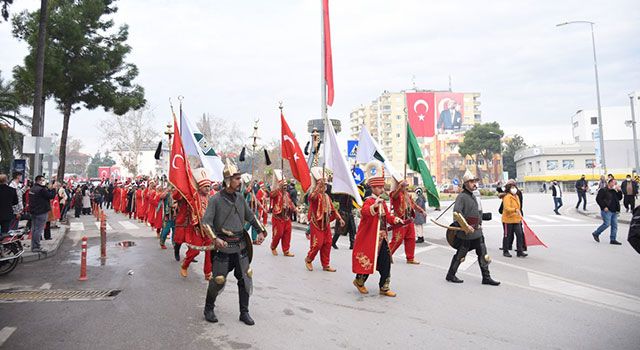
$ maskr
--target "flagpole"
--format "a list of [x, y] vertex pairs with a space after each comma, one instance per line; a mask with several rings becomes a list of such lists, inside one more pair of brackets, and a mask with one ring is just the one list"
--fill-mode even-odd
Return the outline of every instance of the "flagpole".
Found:
[[323, 2], [324, 1], [320, 0], [321, 14], [321, 114], [323, 121], [323, 140], [322, 140], [325, 144], [323, 147], [323, 177], [324, 179], [325, 165], [326, 167], [326, 134], [328, 126], [327, 105], [326, 82], [326, 68], [325, 45], [324, 20], [324, 9]]
[[405, 146], [404, 165], [404, 178], [406, 181], [407, 173], [407, 169], [408, 147], [408, 111], [406, 90], [405, 93], [405, 107], [404, 126], [405, 124], [404, 131]]
[[[283, 149], [282, 134], [281, 136], [281, 159], [281, 171], [284, 178], [284, 156]], [[281, 114], [281, 119], [282, 119], [283, 113], [283, 103], [281, 100], [279, 103], [279, 107]], [[282, 129], [282, 120], [281, 121], [281, 131]], [[282, 133], [282, 131], [280, 132]]]

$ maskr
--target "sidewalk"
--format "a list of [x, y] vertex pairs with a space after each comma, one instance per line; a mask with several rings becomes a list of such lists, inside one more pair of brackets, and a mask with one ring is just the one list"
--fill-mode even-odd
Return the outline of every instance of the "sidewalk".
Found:
[[31, 252], [31, 241], [25, 235], [25, 239], [22, 242], [25, 251], [22, 257], [22, 262], [26, 263], [41, 260], [55, 255], [60, 247], [63, 240], [69, 230], [69, 225], [63, 225], [58, 222], [58, 228], [51, 227], [51, 240], [41, 240], [41, 248], [47, 251], [46, 253]]

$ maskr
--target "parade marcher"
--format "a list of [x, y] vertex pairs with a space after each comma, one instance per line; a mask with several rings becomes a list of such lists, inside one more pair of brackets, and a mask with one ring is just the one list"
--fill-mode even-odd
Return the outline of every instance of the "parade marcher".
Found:
[[335, 225], [334, 231], [335, 230], [332, 241], [332, 246], [334, 249], [338, 249], [337, 242], [340, 236], [348, 234], [350, 244], [348, 249], [353, 249], [354, 240], [357, 228], [355, 222], [353, 211], [354, 209], [353, 198], [346, 194], [340, 193], [334, 195], [334, 199], [338, 202], [338, 211], [341, 217], [345, 220], [345, 226]]
[[286, 181], [280, 169], [275, 169], [273, 172], [272, 190], [269, 195], [272, 208], [272, 240], [270, 248], [274, 256], [278, 255], [277, 248], [280, 243], [282, 244], [283, 255], [287, 257], [292, 257], [295, 255], [290, 252], [290, 245], [292, 229], [291, 214], [295, 209], [293, 202], [287, 190]]
[[312, 262], [320, 251], [320, 259], [324, 271], [335, 272], [336, 270], [330, 266], [330, 259], [332, 239], [330, 223], [337, 219], [342, 227], [345, 223], [340, 215], [334, 207], [330, 197], [325, 193], [326, 189], [326, 182], [325, 169], [318, 167], [313, 167], [311, 170], [312, 186], [308, 197], [309, 205], [309, 210], [308, 214], [310, 225], [310, 231], [309, 235], [310, 241], [310, 249], [305, 259], [305, 265], [308, 270], [312, 272], [313, 268]]
[[[297, 208], [298, 204], [298, 192], [296, 188], [295, 181], [292, 179], [288, 187], [288, 191], [292, 201], [295, 208]], [[291, 221], [295, 222], [297, 221], [297, 210], [295, 210], [291, 213], [292, 215]]]
[[109, 183], [106, 190], [105, 199], [106, 209], [108, 209], [113, 208], [112, 204], [113, 200], [113, 195], [115, 188], [114, 184], [113, 183]]
[[[162, 228], [160, 236], [160, 245], [161, 249], [167, 249], [165, 243], [169, 232], [172, 232], [172, 241], [174, 240], [175, 236], [176, 229], [175, 225], [176, 207], [175, 203], [171, 195], [170, 195], [172, 191], [171, 188], [167, 188], [160, 196], [160, 203], [161, 207], [160, 212], [162, 219]], [[179, 255], [177, 260], [179, 261]]]
[[125, 208], [124, 213], [128, 215], [129, 219], [136, 219], [135, 211], [136, 209], [136, 195], [137, 189], [135, 184], [131, 183], [128, 187], [127, 191], [126, 192], [126, 199], [124, 203]]
[[631, 175], [627, 175], [625, 181], [624, 179], [621, 185], [621, 190], [623, 194], [623, 202], [626, 212], [633, 212], [635, 207], [635, 201], [638, 194], [638, 183], [632, 179]]
[[[193, 176], [198, 186], [197, 199], [201, 212], [194, 215], [191, 207], [187, 203], [178, 210], [186, 210], [187, 219], [185, 224], [188, 225], [184, 231], [184, 241], [188, 244], [189, 248], [181, 265], [180, 273], [183, 277], [187, 277], [188, 273], [188, 268], [200, 251], [191, 246], [208, 246], [212, 244], [210, 237], [201, 230], [199, 218], [203, 216], [208, 204], [211, 181], [205, 168], [193, 169]], [[205, 261], [204, 266], [204, 271], [205, 279], [209, 280], [211, 277], [211, 265], [209, 261]], [[205, 253], [205, 260], [210, 259], [210, 255]]]
[[146, 188], [146, 186], [142, 183], [141, 183], [135, 192], [135, 212], [134, 216], [141, 224], [144, 220], [145, 214], [145, 209], [144, 196]]
[[414, 222], [417, 239], [416, 238], [416, 243], [424, 243], [424, 230], [423, 226], [426, 222], [426, 208], [427, 200], [423, 193], [423, 191], [420, 187], [415, 190], [416, 195], [415, 204], [419, 207], [424, 211], [416, 211], [415, 216]]
[[[144, 207], [143, 209], [144, 221], [153, 228], [153, 219], [155, 210], [154, 201], [155, 194], [156, 190], [155, 188], [156, 186], [154, 181], [149, 181], [146, 189], [144, 193]], [[157, 207], [157, 202], [155, 204]]]
[[607, 187], [600, 189], [596, 197], [596, 201], [602, 211], [600, 213], [603, 223], [591, 234], [596, 242], [600, 241], [599, 237], [602, 232], [611, 226], [610, 239], [610, 244], [615, 245], [621, 245], [621, 243], [616, 240], [618, 227], [618, 217], [620, 210], [620, 201], [622, 198], [622, 192], [615, 179], [611, 178], [607, 182]]
[[150, 196], [150, 201], [148, 213], [148, 217], [150, 217], [149, 222], [151, 226], [156, 232], [157, 237], [159, 238], [162, 227], [162, 222], [163, 218], [162, 213], [162, 209], [158, 207], [163, 193], [161, 185], [156, 185], [154, 190]]
[[578, 201], [576, 205], [576, 209], [578, 209], [581, 203], [583, 204], [583, 210], [586, 211], [587, 200], [586, 195], [586, 194], [588, 190], [588, 184], [585, 178], [585, 177], [584, 173], [579, 180], [575, 183], [576, 192], [578, 196]]
[[262, 221], [263, 225], [266, 226], [268, 219], [268, 201], [269, 197], [268, 192], [266, 188], [266, 184], [264, 182], [260, 182], [258, 191], [256, 193], [256, 200], [260, 203], [258, 206], [258, 219]]
[[455, 221], [464, 220], [465, 225], [460, 225], [466, 231], [456, 231], [453, 246], [457, 250], [452, 259], [450, 267], [446, 276], [446, 280], [453, 283], [461, 283], [464, 281], [455, 276], [458, 268], [465, 259], [468, 251], [475, 248], [478, 259], [479, 266], [482, 274], [482, 284], [497, 286], [501, 283], [496, 281], [491, 278], [488, 266], [490, 261], [484, 240], [482, 228], [482, 212], [479, 205], [479, 199], [472, 193], [477, 190], [477, 178], [467, 170], [463, 177], [463, 190], [456, 198], [453, 209]]
[[426, 216], [426, 211], [418, 206], [413, 200], [407, 191], [408, 183], [401, 175], [396, 174], [392, 174], [392, 187], [390, 195], [390, 199], [394, 215], [402, 220], [404, 224], [393, 227], [393, 237], [389, 246], [392, 256], [404, 242], [406, 259], [408, 264], [419, 264], [420, 262], [415, 259], [415, 252], [416, 238], [415, 229], [413, 222], [415, 216], [415, 212], [420, 212]]
[[520, 197], [518, 195], [518, 189], [515, 183], [508, 183], [505, 187], [505, 194], [502, 198], [502, 222], [504, 226], [503, 245], [502, 243], [503, 256], [508, 257], [512, 257], [509, 251], [511, 248], [515, 234], [516, 239], [517, 253], [517, 257], [525, 257], [528, 255], [524, 251], [524, 236], [522, 224], [522, 217]]
[[240, 193], [241, 183], [241, 175], [235, 165], [227, 158], [223, 174], [225, 188], [210, 199], [203, 220], [203, 226], [217, 249], [208, 252], [212, 266], [213, 276], [209, 281], [204, 311], [205, 320], [214, 323], [218, 321], [214, 311], [216, 299], [225, 287], [228, 273], [234, 271], [238, 287], [240, 315], [239, 320], [247, 325], [255, 324], [249, 313], [249, 298], [253, 288], [252, 276], [253, 272], [250, 266], [252, 258], [252, 242], [244, 227], [244, 223], [249, 222], [260, 233], [257, 240], [261, 243], [266, 238], [266, 231], [250, 208], [247, 202]]
[[115, 213], [119, 213], [120, 211], [120, 204], [121, 190], [120, 183], [116, 181], [114, 187], [112, 194], [112, 207]]
[[387, 206], [385, 201], [381, 196], [384, 192], [385, 181], [383, 165], [374, 163], [377, 168], [376, 175], [366, 180], [371, 190], [371, 195], [366, 198], [361, 209], [361, 218], [355, 239], [352, 255], [352, 270], [356, 275], [353, 284], [361, 294], [369, 294], [364, 282], [377, 270], [380, 274], [379, 287], [379, 293], [384, 296], [395, 297], [396, 293], [390, 290], [390, 272], [392, 260], [388, 242], [387, 224], [402, 224], [402, 220], [391, 213]]
[[[253, 191], [254, 185], [254, 181], [252, 181], [252, 174], [245, 173], [241, 175], [241, 190], [245, 199], [254, 213], [259, 213], [261, 209], [262, 211], [266, 212], [266, 207], [263, 208], [261, 202], [257, 200], [256, 196], [256, 192]], [[253, 244], [258, 245], [258, 237], [259, 231], [253, 228], [251, 228], [249, 223], [245, 223], [245, 230], [249, 231], [251, 229], [251, 236]], [[257, 220], [260, 220], [259, 216]]]

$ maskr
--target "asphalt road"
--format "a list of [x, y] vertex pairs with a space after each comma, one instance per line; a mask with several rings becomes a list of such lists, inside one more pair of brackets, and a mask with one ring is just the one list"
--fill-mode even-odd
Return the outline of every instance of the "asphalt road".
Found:
[[[109, 212], [108, 257], [105, 266], [100, 266], [98, 229], [89, 216], [75, 222], [57, 255], [42, 261], [19, 265], [12, 274], [0, 278], [0, 290], [13, 289], [53, 290], [64, 289], [117, 289], [122, 291], [113, 300], [0, 303], [0, 348], [13, 349], [140, 349], [271, 349], [294, 348], [331, 349], [375, 349], [384, 347], [410, 349], [637, 349], [640, 342], [640, 281], [637, 274], [640, 257], [626, 242], [628, 225], [620, 225], [619, 239], [623, 246], [608, 245], [608, 231], [598, 245], [589, 234], [599, 225], [599, 221], [574, 213], [575, 200], [567, 193], [562, 217], [553, 214], [550, 194], [525, 194], [524, 212], [530, 226], [550, 248], [530, 247], [528, 258], [504, 258], [498, 248], [501, 244], [502, 230], [497, 214], [498, 200], [483, 200], [484, 210], [494, 212], [494, 220], [484, 224], [487, 245], [493, 260], [490, 266], [493, 277], [503, 283], [500, 287], [483, 286], [474, 253], [470, 254], [457, 275], [466, 281], [458, 286], [444, 280], [452, 252], [444, 239], [444, 230], [430, 225], [425, 228], [428, 244], [417, 245], [417, 258], [423, 262], [419, 266], [405, 264], [401, 246], [392, 265], [392, 289], [399, 294], [395, 299], [376, 294], [377, 274], [366, 283], [372, 293], [362, 297], [352, 285], [351, 257], [346, 236], [339, 241], [340, 250], [332, 250], [331, 263], [339, 271], [331, 273], [321, 271], [318, 257], [312, 273], [305, 269], [303, 260], [309, 245], [302, 231], [295, 229], [291, 245], [296, 257], [272, 256], [267, 245], [256, 247], [253, 267], [255, 288], [250, 307], [256, 326], [248, 327], [238, 321], [237, 287], [232, 276], [215, 309], [220, 323], [205, 323], [202, 314], [206, 285], [202, 271], [202, 261], [192, 266], [186, 279], [180, 277], [171, 250], [160, 250], [151, 229]], [[80, 238], [83, 233], [89, 235], [88, 282], [77, 281], [79, 273]], [[116, 241], [133, 240], [137, 245], [127, 248], [116, 247]]]

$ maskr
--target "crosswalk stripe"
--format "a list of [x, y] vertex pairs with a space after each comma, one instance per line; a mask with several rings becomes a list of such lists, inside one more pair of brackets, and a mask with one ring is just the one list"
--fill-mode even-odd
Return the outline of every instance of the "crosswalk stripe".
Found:
[[129, 221], [118, 221], [118, 222], [124, 229], [129, 230], [134, 230], [139, 228], [138, 226], [133, 223]]
[[553, 219], [543, 216], [539, 215], [527, 215], [529, 216], [525, 217], [525, 221], [528, 217], [532, 217], [531, 218], [545, 222], [550, 222], [550, 223], [554, 222], [558, 222], [555, 218]]
[[[110, 223], [106, 223], [106, 230], [108, 231], [112, 230], [112, 227], [108, 224]], [[95, 224], [96, 228], [100, 229], [100, 224], [102, 223], [98, 222], [93, 223]]]
[[71, 222], [70, 225], [70, 231], [84, 231], [84, 226], [82, 222]]
[[582, 222], [582, 220], [575, 218], [564, 215], [559, 215], [561, 216], [555, 216], [556, 219], [573, 222]]
[[0, 330], [0, 345], [1, 347], [4, 343], [12, 334], [17, 328], [15, 327], [5, 327]]

